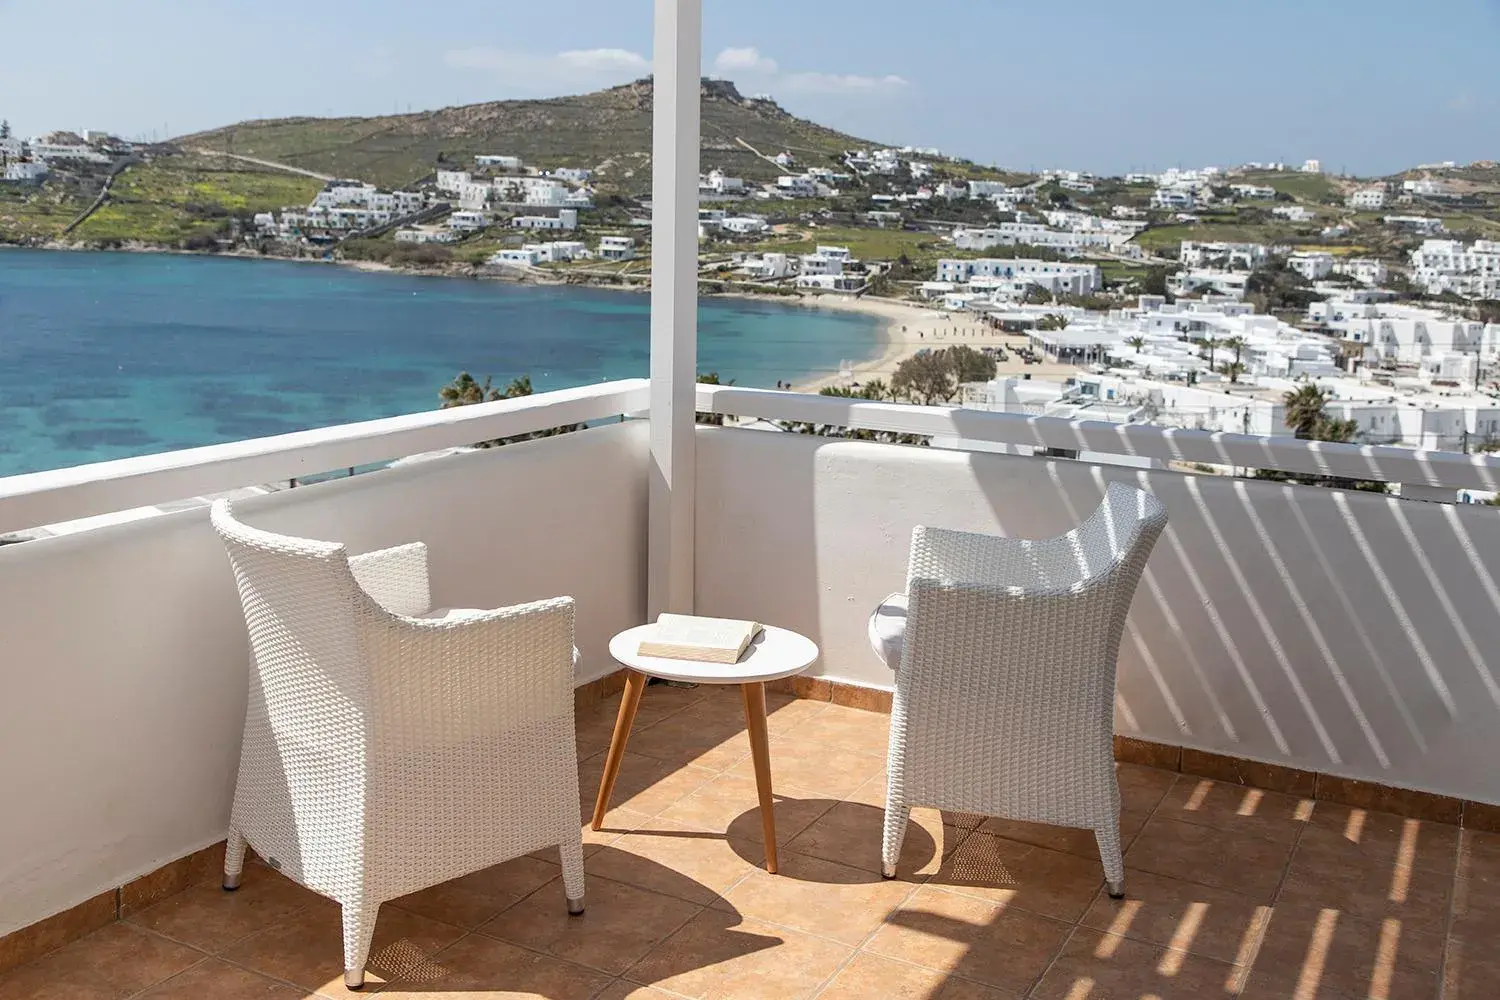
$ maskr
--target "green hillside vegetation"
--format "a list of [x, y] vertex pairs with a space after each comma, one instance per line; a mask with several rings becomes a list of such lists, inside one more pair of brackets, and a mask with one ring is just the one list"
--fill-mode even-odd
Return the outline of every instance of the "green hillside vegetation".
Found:
[[[476, 153], [516, 154], [536, 167], [579, 166], [596, 170], [599, 184], [636, 194], [649, 190], [653, 87], [648, 79], [589, 94], [537, 100], [511, 100], [372, 118], [298, 118], [247, 122], [178, 139], [183, 147], [226, 151], [275, 161], [333, 175], [358, 177], [390, 188], [410, 184], [430, 174], [439, 161], [468, 165]], [[758, 180], [774, 178], [780, 169], [743, 147], [740, 140], [769, 157], [785, 150], [808, 163], [825, 163], [844, 150], [872, 143], [795, 117], [770, 100], [745, 99], [730, 82], [703, 81], [702, 168], [717, 167], [734, 176]]]
[[94, 197], [94, 192], [85, 192], [73, 185], [49, 182], [40, 186], [0, 184], [0, 242], [18, 242], [26, 240], [46, 240], [58, 236], [64, 228], [84, 210]]
[[1249, 172], [1234, 179], [1234, 183], [1256, 184], [1269, 187], [1298, 201], [1315, 204], [1328, 200], [1341, 200], [1340, 191], [1328, 175], [1287, 171]]
[[177, 246], [196, 237], [209, 237], [225, 230], [231, 218], [249, 219], [254, 213], [307, 204], [322, 186], [316, 179], [280, 172], [228, 165], [234, 161], [188, 155], [156, 157], [145, 163], [129, 167], [116, 178], [107, 201], [69, 236], [82, 241], [106, 242], [135, 240]]

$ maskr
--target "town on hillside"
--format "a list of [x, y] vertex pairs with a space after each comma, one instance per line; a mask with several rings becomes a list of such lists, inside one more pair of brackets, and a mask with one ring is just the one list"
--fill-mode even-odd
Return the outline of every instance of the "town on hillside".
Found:
[[[1484, 451], [1500, 444], [1500, 169], [1494, 162], [1425, 164], [1388, 178], [1331, 175], [1316, 159], [1104, 176], [1072, 168], [1025, 173], [984, 166], [925, 147], [763, 148], [741, 141], [705, 151], [699, 185], [700, 274], [703, 291], [909, 303], [907, 356], [964, 342], [996, 360], [995, 378], [953, 386], [946, 401], [979, 408], [1263, 435], [1287, 434], [1422, 448]], [[0, 130], [0, 241], [28, 245], [163, 248], [338, 260], [532, 281], [644, 286], [651, 271], [649, 169], [637, 155], [564, 155], [534, 163], [506, 147], [458, 153], [439, 149], [406, 184], [332, 174], [276, 160], [230, 140], [135, 144], [91, 130], [22, 138]], [[1289, 400], [1308, 386], [1316, 391], [1316, 418], [1299, 423]], [[830, 383], [849, 389], [892, 370], [851, 367]]]

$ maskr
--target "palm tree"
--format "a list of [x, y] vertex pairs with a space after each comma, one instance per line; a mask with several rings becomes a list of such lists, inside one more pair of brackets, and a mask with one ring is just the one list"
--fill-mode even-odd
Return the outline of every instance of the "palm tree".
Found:
[[488, 376], [481, 385], [468, 372], [464, 370], [453, 381], [439, 390], [441, 409], [490, 401], [502, 398], [499, 392], [491, 387], [492, 380]]
[[1138, 352], [1143, 351], [1147, 339], [1139, 335], [1125, 338], [1126, 345]]
[[1246, 366], [1242, 363], [1238, 361], [1223, 363], [1219, 368], [1220, 373], [1229, 376], [1231, 383], [1237, 383], [1239, 376], [1246, 371]]
[[1215, 350], [1223, 343], [1218, 339], [1210, 335], [1203, 340], [1202, 345], [1207, 352], [1207, 358], [1211, 370], [1215, 367]]
[[1246, 345], [1244, 338], [1239, 336], [1234, 336], [1224, 339], [1221, 345], [1234, 351], [1234, 364], [1239, 365], [1242, 359], [1242, 352]]
[[529, 375], [522, 375], [509, 383], [503, 393], [496, 398], [508, 399], [533, 395], [533, 386]]
[[1284, 423], [1298, 439], [1317, 440], [1319, 430], [1325, 419], [1324, 409], [1329, 394], [1316, 384], [1307, 383], [1297, 389], [1287, 391], [1283, 397], [1285, 409]]

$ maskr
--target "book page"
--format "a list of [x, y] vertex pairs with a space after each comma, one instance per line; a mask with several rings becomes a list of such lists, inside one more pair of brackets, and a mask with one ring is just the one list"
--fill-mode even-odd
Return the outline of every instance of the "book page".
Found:
[[650, 642], [655, 645], [694, 646], [709, 649], [737, 651], [760, 629], [759, 625], [750, 621], [666, 614], [661, 614], [658, 619], [657, 626]]

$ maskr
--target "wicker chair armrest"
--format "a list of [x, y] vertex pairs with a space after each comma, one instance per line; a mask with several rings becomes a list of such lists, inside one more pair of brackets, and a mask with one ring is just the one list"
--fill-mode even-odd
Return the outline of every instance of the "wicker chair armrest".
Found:
[[349, 557], [350, 570], [361, 589], [386, 611], [396, 615], [413, 616], [426, 614], [431, 608], [431, 603], [426, 544], [419, 542], [406, 544]]

